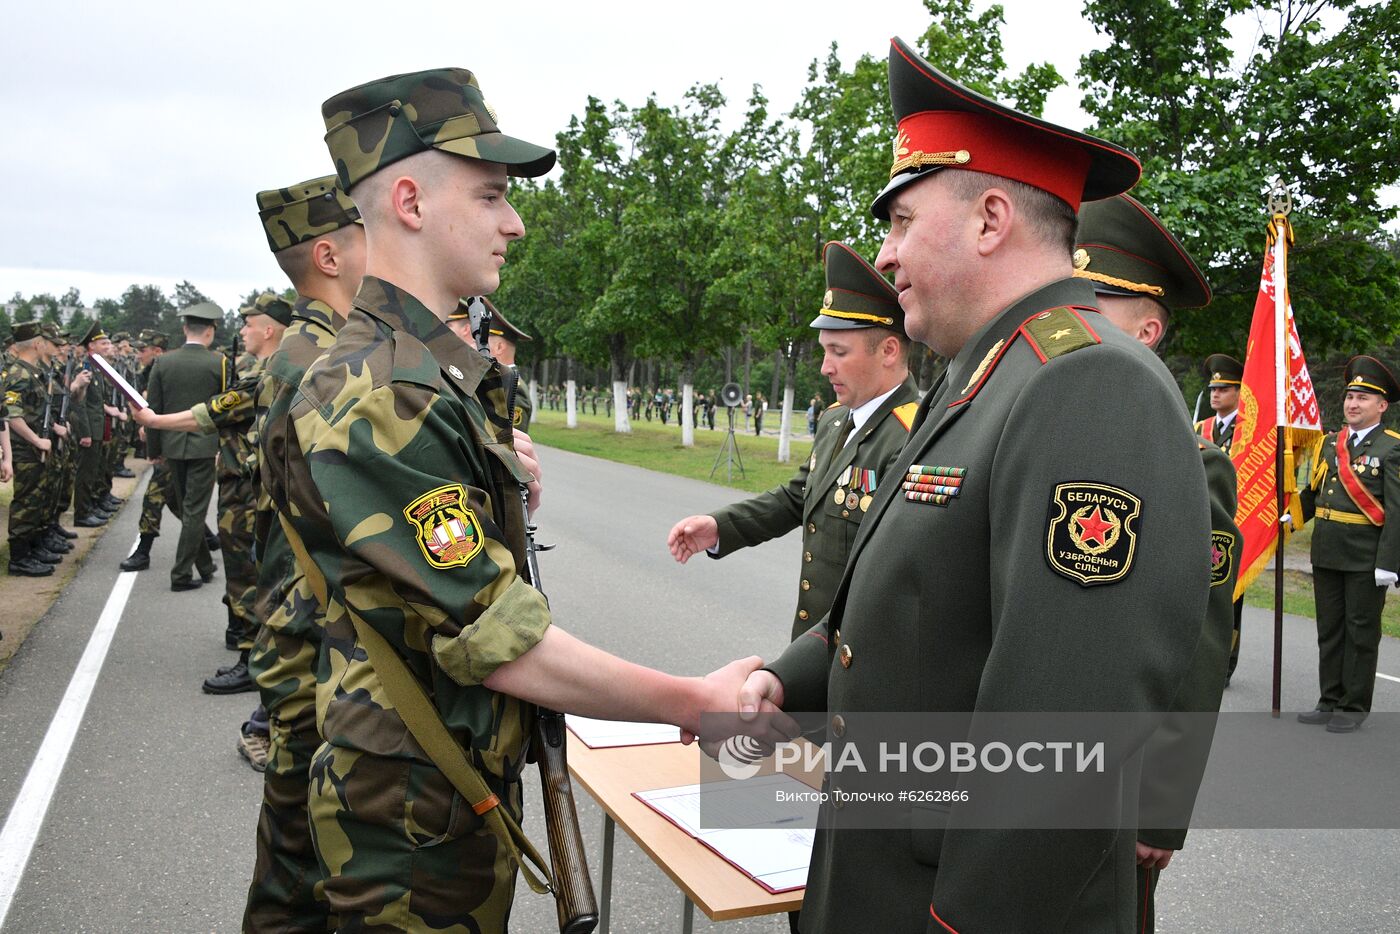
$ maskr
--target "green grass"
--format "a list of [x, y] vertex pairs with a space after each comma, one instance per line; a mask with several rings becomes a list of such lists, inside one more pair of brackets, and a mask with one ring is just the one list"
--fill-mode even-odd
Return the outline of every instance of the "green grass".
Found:
[[[712, 479], [709, 475], [725, 440], [724, 413], [718, 413], [715, 432], [703, 426], [695, 430], [695, 446], [688, 448], [681, 444], [681, 428], [674, 423], [663, 427], [659, 421], [634, 420], [630, 436], [613, 432], [613, 417], [603, 415], [601, 406], [597, 416], [580, 413], [577, 428], [568, 430], [564, 411], [534, 411], [529, 435], [542, 445], [717, 484], [757, 493], [788, 481], [811, 452], [811, 440], [792, 440], [792, 461], [785, 464], [776, 462], [778, 439], [772, 436], [755, 437], [750, 430], [746, 435], [736, 423], [735, 437], [746, 474], [740, 477], [736, 466], [732, 483], [726, 484], [726, 468], [722, 460]], [[779, 414], [771, 411], [765, 418], [765, 427], [776, 426]], [[805, 413], [794, 413], [794, 419], [802, 418], [805, 430]]]

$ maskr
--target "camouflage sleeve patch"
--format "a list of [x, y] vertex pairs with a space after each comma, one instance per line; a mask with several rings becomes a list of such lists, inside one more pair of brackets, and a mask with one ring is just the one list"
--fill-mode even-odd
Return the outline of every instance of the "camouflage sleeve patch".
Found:
[[1137, 525], [1142, 513], [1142, 500], [1123, 488], [1095, 482], [1060, 483], [1053, 490], [1048, 516], [1046, 538], [1046, 559], [1052, 570], [1086, 587], [1121, 581], [1131, 572], [1136, 547]]
[[1037, 314], [1023, 323], [1020, 330], [1042, 363], [1075, 350], [1101, 343], [1101, 340], [1075, 308], [1061, 307]]
[[417, 531], [417, 543], [425, 559], [431, 566], [442, 569], [466, 565], [482, 551], [484, 535], [481, 524], [474, 511], [467, 506], [467, 494], [462, 484], [448, 484], [431, 490], [415, 499], [403, 509], [403, 514]]

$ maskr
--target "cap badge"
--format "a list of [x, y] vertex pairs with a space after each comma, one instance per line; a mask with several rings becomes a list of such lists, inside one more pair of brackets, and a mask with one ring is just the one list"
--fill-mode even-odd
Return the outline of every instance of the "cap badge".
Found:
[[454, 379], [463, 379], [463, 372], [455, 365], [449, 365], [448, 372]]
[[832, 289], [827, 289], [824, 294], [823, 305], [823, 309], [829, 309], [832, 305], [834, 297]]
[[1090, 264], [1091, 258], [1085, 249], [1080, 248], [1075, 250], [1073, 257], [1073, 265], [1076, 270], [1085, 270]]

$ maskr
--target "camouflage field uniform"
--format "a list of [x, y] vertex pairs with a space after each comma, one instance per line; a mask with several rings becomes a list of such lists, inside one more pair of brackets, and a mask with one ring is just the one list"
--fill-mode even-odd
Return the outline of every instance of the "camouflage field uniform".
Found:
[[355, 640], [349, 617], [355, 614], [386, 637], [430, 695], [442, 719], [510, 813], [519, 820], [521, 752], [533, 718], [532, 707], [481, 686], [490, 672], [536, 645], [551, 621], [543, 597], [518, 575], [525, 555], [517, 481], [525, 475], [513, 455], [500, 368], [470, 348], [414, 298], [379, 279], [366, 278], [332, 350], [309, 369], [292, 410], [294, 445], [289, 440], [285, 467], [291, 526], [343, 614], [328, 613], [317, 701], [324, 743], [313, 762], [310, 807], [316, 849], [328, 874], [323, 889], [343, 926], [425, 930], [505, 931], [516, 875], [503, 847], [425, 756], [388, 703], [378, 676]]
[[[307, 805], [310, 764], [321, 739], [316, 727], [315, 674], [322, 609], [296, 564], [274, 504], [284, 500], [277, 471], [261, 470], [261, 499], [255, 518], [260, 560], [257, 593], [258, 615], [263, 620], [248, 663], [269, 717], [269, 754], [264, 776], [264, 797], [258, 825], [257, 858], [244, 921], [244, 931], [281, 930], [284, 923], [301, 930], [330, 930], [328, 904], [314, 892], [323, 876], [312, 845]], [[299, 299], [278, 351], [269, 359], [257, 402], [260, 465], [283, 458], [291, 403], [306, 368], [330, 346], [344, 318], [319, 301]]]
[[240, 361], [237, 380], [233, 386], [213, 399], [193, 406], [190, 411], [203, 434], [218, 433], [220, 442], [216, 471], [218, 486], [218, 534], [225, 563], [226, 590], [223, 601], [231, 613], [230, 627], [237, 625], [238, 649], [251, 649], [258, 624], [253, 600], [256, 588], [256, 569], [254, 564], [253, 509], [256, 498], [251, 435], [254, 425], [254, 403], [257, 385], [263, 371], [263, 364], [252, 356]]
[[[325, 897], [318, 893], [323, 874], [312, 843], [308, 809], [309, 774], [312, 758], [321, 741], [316, 718], [316, 667], [324, 609], [309, 587], [293, 555], [278, 514], [286, 504], [284, 474], [273, 466], [284, 463], [291, 405], [306, 370], [332, 343], [345, 318], [322, 301], [300, 298], [294, 306], [291, 321], [276, 352], [268, 360], [255, 402], [258, 472], [258, 500], [254, 518], [259, 568], [255, 612], [262, 622], [248, 663], [269, 722], [269, 745], [256, 841], [256, 861], [243, 921], [244, 932], [322, 931], [336, 928]], [[289, 188], [258, 193], [259, 212], [273, 253], [354, 223], [360, 214], [330, 175]]]
[[[48, 525], [49, 494], [46, 479], [48, 471], [39, 451], [16, 435], [12, 440], [12, 456], [14, 471], [13, 487], [14, 493], [9, 512], [8, 535], [12, 555], [28, 552], [32, 543]], [[15, 357], [8, 366], [6, 402], [10, 418], [21, 417], [36, 434], [40, 434], [44, 409], [48, 401], [48, 382], [41, 367]]]

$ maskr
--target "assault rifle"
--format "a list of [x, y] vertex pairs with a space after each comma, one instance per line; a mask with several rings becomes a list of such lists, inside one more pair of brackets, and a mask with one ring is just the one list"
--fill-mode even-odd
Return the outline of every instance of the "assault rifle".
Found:
[[[587, 866], [586, 853], [578, 822], [566, 757], [567, 739], [564, 715], [539, 706], [532, 742], [540, 773], [558, 923], [561, 934], [590, 934], [598, 924], [599, 913]], [[529, 583], [543, 594], [536, 553], [554, 547], [538, 545], [535, 539], [536, 526], [529, 519], [528, 488], [521, 483], [519, 488], [526, 541], [526, 567]], [[488, 339], [491, 310], [482, 299], [477, 299], [471, 305], [471, 322], [478, 350], [489, 359]], [[512, 424], [519, 377], [515, 370], [502, 368], [505, 383], [507, 424]]]
[[62, 399], [57, 417], [57, 423], [67, 427], [69, 423], [69, 414], [71, 406], [71, 397], [72, 393], [71, 386], [74, 376], [74, 371], [76, 360], [75, 356], [70, 352], [65, 365], [60, 391], [62, 395]]
[[[49, 364], [45, 366], [42, 371], [45, 379], [45, 403], [41, 425], [40, 437], [44, 439], [51, 439], [52, 433], [53, 417], [52, 368]], [[40, 451], [40, 463], [47, 461], [47, 452]]]

